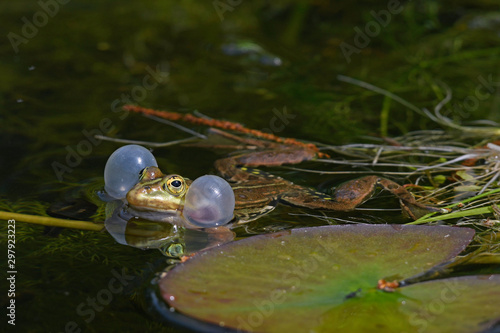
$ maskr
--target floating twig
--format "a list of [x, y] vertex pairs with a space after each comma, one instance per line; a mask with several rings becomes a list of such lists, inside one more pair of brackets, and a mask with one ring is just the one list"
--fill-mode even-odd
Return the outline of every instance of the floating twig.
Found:
[[226, 121], [203, 117], [199, 117], [191, 114], [183, 114], [175, 112], [158, 110], [132, 105], [124, 105], [123, 110], [140, 113], [151, 116], [155, 116], [169, 120], [176, 121], [183, 121], [198, 125], [202, 125], [217, 128], [239, 132], [252, 135], [258, 138], [288, 145], [295, 145], [310, 149], [317, 153], [319, 157], [326, 157], [327, 155], [320, 152], [318, 147], [314, 144], [301, 142], [292, 138], [283, 138], [270, 133], [263, 132], [258, 130], [248, 128], [236, 122]]

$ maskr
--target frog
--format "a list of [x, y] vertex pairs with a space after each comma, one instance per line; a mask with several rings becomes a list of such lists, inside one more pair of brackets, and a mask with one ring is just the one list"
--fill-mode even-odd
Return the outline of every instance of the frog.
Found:
[[[311, 188], [297, 184], [257, 168], [263, 166], [278, 166], [284, 164], [295, 164], [316, 158], [318, 151], [306, 145], [302, 146], [283, 145], [274, 143], [266, 145], [265, 149], [248, 153], [242, 153], [216, 160], [214, 164], [218, 174], [229, 182], [234, 192], [235, 200], [234, 215], [230, 225], [236, 225], [252, 221], [272, 211], [280, 204], [286, 204], [291, 206], [330, 211], [351, 211], [370, 198], [378, 186], [398, 197], [403, 213], [414, 220], [429, 212], [441, 212], [441, 209], [419, 203], [411, 193], [403, 186], [389, 179], [374, 175], [369, 175], [348, 181], [336, 187], [332, 194], [323, 193]], [[144, 169], [141, 173], [139, 181], [126, 195], [127, 202], [135, 211], [148, 213], [169, 214], [182, 212], [186, 194], [192, 181], [178, 174], [163, 174], [159, 168], [151, 166]]]

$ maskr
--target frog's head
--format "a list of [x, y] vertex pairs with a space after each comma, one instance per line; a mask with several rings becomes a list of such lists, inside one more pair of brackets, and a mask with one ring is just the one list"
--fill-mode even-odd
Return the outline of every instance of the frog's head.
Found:
[[126, 198], [130, 206], [137, 210], [145, 211], [166, 212], [172, 212], [182, 210], [184, 205], [185, 196], [191, 182], [178, 175], [165, 175], [156, 167], [146, 167], [141, 173], [139, 182], [127, 193]]

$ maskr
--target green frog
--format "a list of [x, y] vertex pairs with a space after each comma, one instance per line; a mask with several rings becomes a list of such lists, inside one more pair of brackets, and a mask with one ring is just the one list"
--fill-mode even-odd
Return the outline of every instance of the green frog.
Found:
[[[217, 160], [214, 165], [220, 176], [227, 180], [233, 189], [235, 197], [235, 206], [233, 224], [240, 224], [254, 220], [271, 211], [280, 203], [301, 207], [337, 211], [348, 211], [352, 210], [367, 200], [378, 186], [388, 191], [399, 198], [402, 209], [410, 218], [415, 219], [427, 213], [442, 210], [418, 203], [413, 196], [406, 188], [388, 179], [376, 176], [367, 176], [349, 181], [337, 187], [332, 195], [321, 193], [311, 188], [301, 186], [280, 177], [255, 169], [259, 166], [275, 166], [287, 163], [292, 164], [316, 158], [317, 151], [306, 146], [298, 147], [287, 145], [275, 145], [271, 149], [233, 156]], [[156, 167], [148, 167], [142, 171], [139, 182], [128, 192], [126, 198], [130, 206], [137, 211], [165, 213], [180, 212], [183, 208], [185, 196], [192, 181], [179, 175], [165, 175]]]

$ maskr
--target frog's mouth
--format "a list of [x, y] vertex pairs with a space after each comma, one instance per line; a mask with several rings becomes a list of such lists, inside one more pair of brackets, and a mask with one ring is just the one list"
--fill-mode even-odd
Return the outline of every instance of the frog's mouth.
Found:
[[152, 221], [163, 222], [175, 223], [182, 220], [181, 214], [181, 210], [166, 210], [152, 209], [148, 207], [135, 207], [128, 204], [125, 209], [130, 216], [139, 217], [148, 220]]

